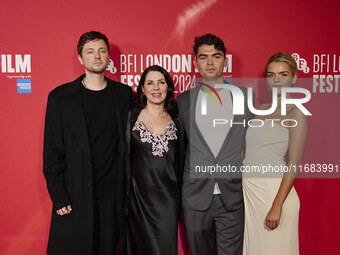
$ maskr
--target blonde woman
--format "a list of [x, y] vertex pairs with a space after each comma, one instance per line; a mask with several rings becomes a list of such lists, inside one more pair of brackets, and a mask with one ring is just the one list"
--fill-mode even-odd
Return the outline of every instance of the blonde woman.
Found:
[[[274, 175], [250, 172], [243, 174], [243, 186], [245, 209], [245, 227], [243, 255], [299, 255], [298, 229], [299, 209], [300, 205], [299, 198], [294, 188], [295, 174], [281, 172]], [[269, 90], [277, 87], [278, 95], [278, 107], [272, 114], [265, 116], [254, 116], [265, 124], [261, 127], [249, 127], [246, 136], [246, 155], [244, 161], [244, 166], [273, 167], [281, 168], [285, 166], [292, 169], [300, 165], [307, 135], [307, 118], [295, 105], [287, 105], [286, 115], [281, 115], [281, 88], [294, 86], [297, 76], [297, 67], [296, 63], [289, 53], [279, 53], [272, 56], [268, 61], [265, 70]], [[272, 104], [262, 104], [258, 110], [265, 110], [270, 108]], [[289, 119], [291, 123], [285, 120], [285, 127], [281, 125], [283, 119]]]

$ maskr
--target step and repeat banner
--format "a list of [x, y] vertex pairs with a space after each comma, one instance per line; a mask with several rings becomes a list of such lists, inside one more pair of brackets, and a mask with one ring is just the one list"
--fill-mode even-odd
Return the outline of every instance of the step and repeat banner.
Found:
[[[228, 65], [224, 71], [224, 77], [234, 83], [238, 78], [264, 78], [265, 63], [272, 54], [282, 51], [291, 52], [298, 65], [298, 76], [302, 81], [300, 86], [310, 90], [311, 98], [305, 106], [312, 115], [308, 117], [309, 128], [303, 163], [308, 175], [297, 179], [295, 186], [301, 202], [299, 225], [300, 255], [334, 255], [339, 253], [339, 221], [340, 205], [339, 190], [340, 182], [338, 170], [339, 160], [339, 108], [340, 48], [339, 21], [340, 3], [336, 0], [289, 0], [283, 1], [269, 0], [253, 1], [249, 0], [231, 1], [214, 0], [132, 1], [87, 0], [79, 1], [45, 1], [41, 0], [23, 1], [2, 1], [0, 12], [1, 33], [0, 48], [0, 87], [1, 91], [0, 110], [1, 122], [0, 143], [1, 167], [0, 190], [0, 255], [45, 254], [50, 223], [51, 205], [42, 171], [42, 157], [44, 117], [48, 92], [59, 85], [74, 80], [84, 72], [77, 58], [76, 44], [81, 34], [94, 29], [107, 35], [110, 41], [110, 63], [106, 72], [107, 77], [136, 88], [143, 70], [150, 65], [159, 64], [169, 71], [176, 87], [176, 95], [188, 89], [199, 75], [193, 64], [194, 57], [192, 48], [195, 36], [210, 33], [216, 34], [224, 40], [227, 50]], [[265, 87], [254, 86], [256, 106], [269, 100], [270, 96]], [[189, 254], [184, 227], [179, 226], [179, 254]], [[320, 169], [324, 169], [328, 174], [320, 174]]]

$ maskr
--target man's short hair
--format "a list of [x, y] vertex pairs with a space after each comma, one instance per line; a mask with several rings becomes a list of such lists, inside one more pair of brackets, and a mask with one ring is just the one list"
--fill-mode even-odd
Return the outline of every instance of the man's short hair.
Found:
[[207, 33], [207, 34], [200, 36], [196, 36], [195, 39], [193, 48], [195, 55], [196, 58], [197, 56], [199, 47], [205, 44], [208, 45], [214, 45], [214, 48], [219, 51], [222, 51], [225, 57], [226, 51], [226, 49], [223, 41], [218, 36], [211, 34]]
[[101, 39], [104, 40], [105, 43], [107, 47], [107, 48], [109, 52], [109, 43], [107, 38], [105, 34], [95, 31], [89, 31], [91, 32], [84, 33], [80, 38], [77, 45], [78, 54], [81, 56], [82, 56], [82, 52], [84, 45], [90, 41], [99, 40]]

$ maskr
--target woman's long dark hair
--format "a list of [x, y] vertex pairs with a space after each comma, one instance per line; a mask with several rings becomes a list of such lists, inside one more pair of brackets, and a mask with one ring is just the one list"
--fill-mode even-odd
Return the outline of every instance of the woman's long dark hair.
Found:
[[172, 78], [166, 70], [160, 66], [156, 65], [154, 65], [145, 69], [141, 77], [139, 84], [137, 88], [137, 107], [141, 109], [145, 108], [147, 104], [147, 99], [144, 93], [142, 88], [144, 87], [145, 81], [147, 74], [151, 71], [156, 71], [162, 73], [168, 86], [167, 93], [164, 103], [164, 107], [166, 111], [170, 114], [177, 113], [177, 105], [175, 101], [174, 94], [174, 86]]

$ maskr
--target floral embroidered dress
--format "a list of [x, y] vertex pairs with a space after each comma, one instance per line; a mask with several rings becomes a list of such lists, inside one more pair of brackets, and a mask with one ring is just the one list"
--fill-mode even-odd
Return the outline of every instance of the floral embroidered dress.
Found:
[[175, 166], [178, 160], [178, 146], [177, 129], [173, 121], [169, 122], [165, 129], [160, 135], [153, 132], [139, 119], [133, 125], [131, 136], [131, 161], [132, 177], [129, 212], [128, 219], [128, 255], [177, 255], [177, 236], [178, 218], [180, 206], [180, 190], [175, 170]]

